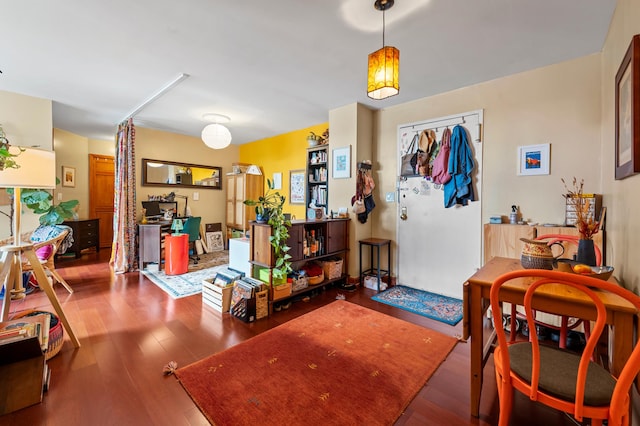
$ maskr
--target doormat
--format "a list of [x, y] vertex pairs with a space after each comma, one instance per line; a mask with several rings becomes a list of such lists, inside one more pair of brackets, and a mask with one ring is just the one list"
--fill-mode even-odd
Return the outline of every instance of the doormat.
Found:
[[208, 420], [214, 425], [392, 425], [456, 345], [457, 339], [360, 306], [346, 301], [339, 300], [298, 317], [221, 352], [179, 369], [175, 373], [182, 385]]
[[229, 265], [220, 265], [213, 267], [194, 271], [178, 275], [169, 275], [165, 274], [164, 270], [158, 271], [149, 271], [145, 270], [140, 272], [174, 299], [190, 296], [202, 292], [202, 280], [215, 277], [217, 271], [226, 267]]
[[373, 300], [406, 310], [450, 325], [455, 325], [463, 318], [463, 304], [462, 300], [400, 285], [391, 288], [372, 297]]

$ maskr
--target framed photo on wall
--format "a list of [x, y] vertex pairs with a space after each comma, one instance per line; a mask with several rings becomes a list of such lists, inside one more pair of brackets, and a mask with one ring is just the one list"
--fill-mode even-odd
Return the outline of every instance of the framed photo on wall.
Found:
[[640, 89], [639, 85], [640, 81], [640, 35], [634, 35], [616, 75], [615, 88], [615, 179], [620, 180], [640, 172]]
[[550, 144], [542, 144], [538, 145], [519, 146], [518, 150], [518, 175], [548, 175], [550, 171]]
[[290, 170], [290, 195], [289, 200], [290, 204], [305, 204], [305, 170]]
[[347, 146], [333, 149], [332, 154], [332, 176], [334, 179], [347, 178], [351, 178], [350, 169], [350, 156], [351, 146], [349, 145]]
[[75, 187], [76, 185], [76, 169], [73, 167], [66, 166], [62, 166], [62, 186], [65, 187]]

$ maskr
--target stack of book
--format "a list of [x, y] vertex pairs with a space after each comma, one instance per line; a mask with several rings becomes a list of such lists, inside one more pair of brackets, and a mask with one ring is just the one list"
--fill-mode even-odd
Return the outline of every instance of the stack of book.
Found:
[[0, 322], [0, 346], [21, 340], [32, 338], [36, 338], [43, 352], [47, 351], [49, 333], [50, 317], [46, 314], [39, 314], [41, 315], [28, 316], [4, 322]]
[[235, 281], [243, 277], [245, 273], [229, 268], [224, 268], [217, 272], [216, 276], [213, 278], [203, 280], [202, 284], [203, 286], [202, 291], [203, 303], [222, 313], [229, 311], [230, 307], [232, 289]]

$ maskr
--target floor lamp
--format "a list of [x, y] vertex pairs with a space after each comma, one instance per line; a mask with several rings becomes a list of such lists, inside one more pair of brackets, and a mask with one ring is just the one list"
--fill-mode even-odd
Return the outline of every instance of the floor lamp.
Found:
[[40, 288], [45, 292], [73, 343], [76, 348], [81, 346], [71, 327], [49, 280], [33, 248], [33, 244], [22, 242], [20, 225], [21, 219], [21, 188], [50, 189], [55, 188], [56, 179], [55, 172], [55, 152], [26, 148], [15, 159], [20, 167], [0, 170], [0, 188], [14, 188], [13, 245], [0, 247], [0, 279], [5, 291], [2, 306], [1, 321], [7, 321], [12, 293], [17, 298], [24, 297], [24, 289], [22, 281], [22, 255], [30, 263]]

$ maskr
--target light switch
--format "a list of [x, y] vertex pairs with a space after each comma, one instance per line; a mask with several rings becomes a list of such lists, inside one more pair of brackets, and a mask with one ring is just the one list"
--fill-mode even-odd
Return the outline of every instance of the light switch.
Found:
[[59, 192], [58, 191], [57, 197], [58, 201], [61, 201], [63, 197], [63, 194]]
[[387, 192], [386, 195], [385, 200], [386, 198], [386, 202], [394, 202], [395, 200], [395, 193], [393, 192]]
[[194, 192], [193, 195], [193, 200], [195, 201], [199, 200], [199, 192]]

